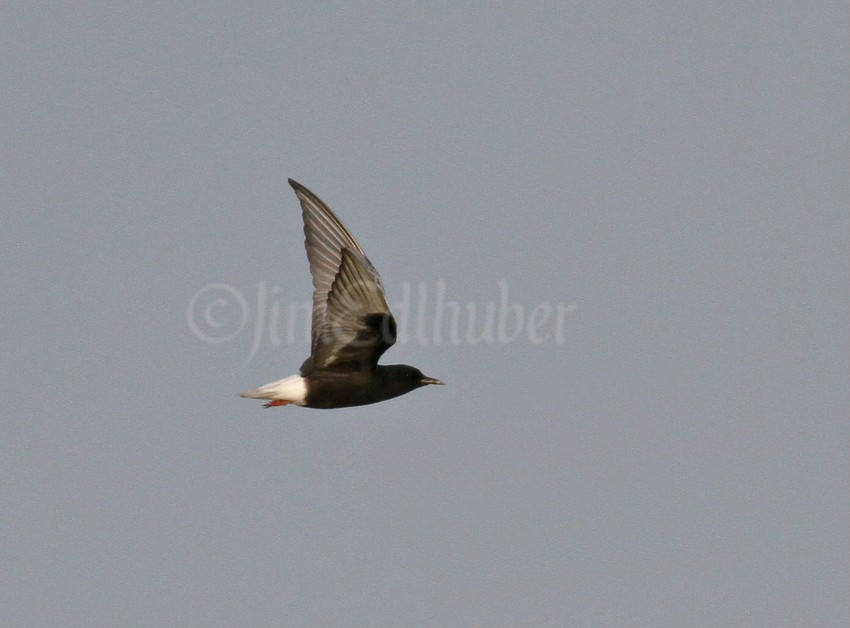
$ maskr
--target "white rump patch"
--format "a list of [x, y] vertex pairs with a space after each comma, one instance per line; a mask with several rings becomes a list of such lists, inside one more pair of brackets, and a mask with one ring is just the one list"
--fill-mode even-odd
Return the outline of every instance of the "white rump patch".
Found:
[[297, 405], [302, 405], [306, 402], [307, 388], [304, 378], [299, 375], [293, 375], [283, 379], [269, 383], [249, 392], [241, 393], [241, 397], [260, 399], [287, 401]]

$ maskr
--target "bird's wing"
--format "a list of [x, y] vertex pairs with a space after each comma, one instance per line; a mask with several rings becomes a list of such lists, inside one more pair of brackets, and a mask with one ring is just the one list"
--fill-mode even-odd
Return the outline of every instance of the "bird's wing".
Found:
[[289, 181], [302, 205], [306, 248], [314, 285], [311, 356], [302, 366], [302, 373], [315, 368], [374, 368], [378, 358], [395, 340], [395, 326], [378, 273], [352, 235], [328, 206], [307, 188], [290, 179]]
[[373, 370], [380, 356], [396, 341], [396, 323], [391, 313], [383, 290], [376, 281], [377, 273], [365, 257], [358, 252], [345, 248], [342, 251], [342, 263], [328, 296], [324, 325], [320, 331], [316, 348], [308, 361], [309, 367], [339, 370]]

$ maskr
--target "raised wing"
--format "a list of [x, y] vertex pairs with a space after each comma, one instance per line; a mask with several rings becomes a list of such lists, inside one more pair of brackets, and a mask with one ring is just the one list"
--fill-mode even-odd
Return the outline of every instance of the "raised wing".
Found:
[[314, 286], [312, 322], [311, 356], [302, 366], [302, 373], [315, 368], [374, 368], [378, 358], [395, 340], [395, 326], [378, 273], [352, 235], [328, 206], [307, 188], [290, 179], [289, 182], [301, 202], [304, 224], [305, 244]]
[[396, 341], [396, 324], [388, 305], [383, 290], [376, 281], [376, 274], [366, 258], [359, 253], [346, 248], [342, 252], [342, 263], [328, 296], [324, 323], [320, 332], [315, 350], [308, 361], [310, 367], [343, 370], [373, 370], [380, 356]]

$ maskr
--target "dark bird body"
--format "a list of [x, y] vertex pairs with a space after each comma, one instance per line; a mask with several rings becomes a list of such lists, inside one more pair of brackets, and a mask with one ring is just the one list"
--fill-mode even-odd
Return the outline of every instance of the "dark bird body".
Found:
[[381, 355], [396, 342], [396, 323], [390, 310], [378, 273], [352, 235], [327, 205], [305, 187], [290, 179], [290, 184], [301, 202], [307, 253], [314, 285], [311, 354], [301, 366], [300, 373], [265, 385], [240, 396], [270, 400], [266, 407], [292, 403], [306, 407], [327, 409], [376, 403], [404, 394], [425, 385], [444, 383], [425, 376], [416, 368], [406, 365], [377, 365]]

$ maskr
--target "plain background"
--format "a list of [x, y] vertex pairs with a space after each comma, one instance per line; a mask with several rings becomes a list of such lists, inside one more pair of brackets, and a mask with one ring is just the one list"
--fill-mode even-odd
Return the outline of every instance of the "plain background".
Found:
[[[4, 626], [317, 625], [433, 626], [845, 626], [850, 623], [848, 457], [848, 6], [846, 2], [456, 3], [84, 3], [6, 3], [0, 11], [2, 90], [2, 484], [0, 622]], [[466, 304], [496, 301], [500, 280], [526, 309], [543, 302], [574, 304], [563, 343], [409, 343], [392, 348], [384, 362], [407, 362], [447, 382], [380, 405], [330, 412], [260, 406], [235, 394], [297, 371], [308, 344], [262, 345], [247, 366], [248, 338], [213, 345], [200, 341], [187, 325], [187, 303], [207, 283], [225, 283], [249, 295], [259, 282], [278, 287], [283, 304], [306, 302], [311, 294], [299, 209], [286, 177], [308, 184], [342, 216], [381, 272], [392, 303], [405, 285], [446, 281], [447, 296]]]

